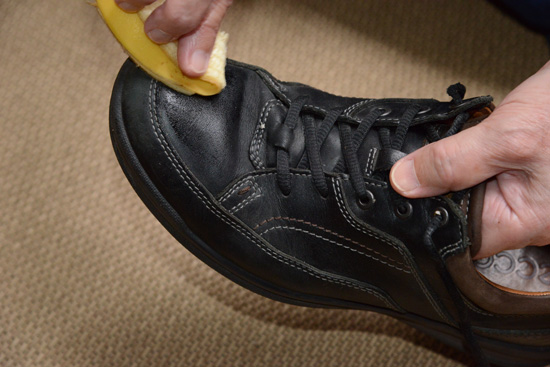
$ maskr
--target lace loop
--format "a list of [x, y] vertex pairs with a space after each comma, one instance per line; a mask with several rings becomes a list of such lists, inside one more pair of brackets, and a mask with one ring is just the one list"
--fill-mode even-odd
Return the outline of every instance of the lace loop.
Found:
[[[288, 149], [277, 149], [277, 178], [279, 186], [284, 195], [289, 195], [291, 190], [290, 159]], [[301, 96], [291, 103], [283, 125], [285, 130], [293, 130], [296, 126], [300, 113], [308, 98]]]
[[[353, 146], [353, 150], [356, 154], [369, 131], [371, 130], [378, 118], [384, 115], [384, 109], [376, 108], [370, 112], [358, 127], [356, 131], [353, 136], [352, 142]], [[340, 159], [335, 168], [335, 172], [342, 172], [345, 168], [343, 159]]]
[[293, 130], [285, 125], [280, 125], [278, 129], [276, 130], [271, 138], [272, 144], [277, 148], [284, 150], [288, 152], [292, 143], [293, 139]]
[[392, 142], [391, 147], [385, 147], [390, 148], [396, 150], [401, 150], [407, 133], [410, 126], [414, 118], [421, 109], [421, 106], [417, 104], [413, 104], [407, 108], [396, 130], [395, 137]]
[[[353, 132], [352, 123], [346, 116], [342, 116], [343, 109], [334, 109], [327, 112], [320, 124], [316, 123], [311, 106], [306, 106], [307, 97], [301, 96], [291, 102], [285, 119], [280, 128], [274, 133], [272, 143], [277, 148], [276, 156], [277, 178], [278, 184], [283, 194], [288, 195], [291, 190], [290, 159], [289, 153], [293, 138], [293, 131], [296, 127], [303, 112], [303, 119], [305, 146], [305, 152], [297, 166], [298, 169], [310, 169], [313, 183], [317, 190], [323, 197], [327, 196], [329, 191], [321, 155], [321, 148], [336, 124], [341, 141], [342, 156], [332, 170], [337, 173], [348, 173], [353, 187], [358, 197], [363, 200], [367, 200], [368, 194], [357, 153], [369, 133], [373, 128], [377, 129], [381, 147], [373, 164], [375, 171], [388, 171], [396, 161], [406, 155], [402, 151], [408, 132], [416, 116], [430, 110], [418, 104], [412, 104], [407, 107], [392, 136], [389, 126], [376, 126], [376, 122], [388, 112], [389, 108], [378, 107], [371, 110]], [[430, 122], [425, 125], [427, 140], [433, 142], [454, 135], [463, 128], [469, 117], [467, 111], [457, 115], [445, 133], [441, 135], [437, 128]], [[451, 97], [454, 105], [462, 103], [465, 89], [460, 83], [449, 87], [447, 91]]]
[[447, 93], [452, 99], [452, 103], [456, 105], [462, 103], [466, 91], [466, 87], [460, 83], [456, 83], [448, 87], [447, 92]]
[[342, 140], [344, 160], [346, 164], [352, 185], [360, 200], [367, 200], [368, 193], [367, 192], [365, 182], [360, 167], [356, 152], [353, 150], [353, 146], [351, 134], [351, 128], [348, 124], [343, 123], [339, 124], [341, 141]]
[[306, 115], [304, 118], [305, 131], [306, 147], [307, 155], [311, 168], [314, 185], [323, 197], [328, 196], [328, 185], [327, 185], [322, 165], [320, 153], [320, 148], [318, 140], [313, 117]]

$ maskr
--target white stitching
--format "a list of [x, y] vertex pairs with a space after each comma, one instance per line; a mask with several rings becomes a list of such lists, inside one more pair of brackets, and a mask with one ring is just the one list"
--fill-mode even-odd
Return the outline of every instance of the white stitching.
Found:
[[254, 182], [248, 178], [245, 178], [247, 179], [243, 182], [240, 181], [235, 184], [232, 188], [218, 199], [219, 202], [222, 203], [225, 201], [236, 192], [243, 186], [248, 183], [250, 187]]
[[[247, 176], [242, 179], [242, 180], [246, 180], [255, 179], [255, 178], [264, 176], [273, 175], [277, 174], [277, 172], [266, 172], [259, 174], [255, 174], [251, 176]], [[365, 184], [369, 186], [377, 187], [382, 188], [387, 188], [387, 184], [383, 183], [377, 183], [366, 181], [365, 180]], [[302, 173], [290, 172], [291, 175], [296, 176], [311, 177], [312, 175], [313, 174], [307, 173]], [[344, 176], [340, 177], [343, 181], [349, 181], [349, 178], [343, 177]]]
[[369, 102], [373, 100], [371, 99], [367, 99], [369, 100], [364, 100], [356, 103], [350, 106], [343, 111], [343, 114], [348, 116], [351, 117], [351, 112], [356, 109], [363, 105], [368, 103]]
[[456, 242], [445, 246], [438, 251], [443, 252], [445, 252], [449, 250], [453, 250], [450, 248], [453, 247], [457, 245], [461, 242], [463, 241], [461, 240], [460, 240]]
[[[300, 228], [289, 226], [285, 226], [281, 225], [279, 226], [275, 226], [267, 229], [260, 233], [258, 233], [262, 236], [268, 232], [277, 229], [287, 229], [305, 233], [328, 242], [344, 248], [362, 255], [384, 264], [406, 273], [410, 272], [402, 268], [389, 263], [378, 258], [368, 254], [335, 241], [309, 231]], [[351, 240], [350, 242], [355, 244], [359, 244], [355, 241]]]
[[262, 193], [259, 187], [255, 181], [252, 186], [254, 187], [254, 194], [251, 195], [246, 199], [240, 203], [239, 203], [229, 210], [230, 214], [234, 214], [256, 199], [260, 197]]
[[328, 112], [328, 111], [324, 109], [317, 106], [312, 105], [308, 104], [304, 105], [305, 109], [306, 108], [314, 109], [313, 110], [323, 114], [327, 114]]
[[356, 229], [368, 235], [384, 242], [391, 246], [395, 249], [404, 257], [404, 253], [402, 251], [398, 246], [391, 242], [387, 239], [380, 236], [376, 233], [372, 231], [367, 228], [362, 228], [358, 226], [354, 223], [352, 219], [344, 208], [343, 206], [344, 201], [343, 196], [339, 183], [334, 177], [333, 180], [336, 194], [337, 202], [341, 212], [349, 224]]
[[[344, 203], [343, 194], [339, 191], [341, 190], [340, 185], [337, 179], [333, 178], [333, 185], [337, 194], [337, 202], [341, 212], [345, 218], [348, 223], [358, 230], [368, 235], [369, 235], [367, 228], [364, 229], [355, 224], [352, 217], [346, 212]], [[427, 298], [432, 306], [443, 320], [445, 320], [452, 325], [453, 323], [447, 316], [443, 314], [439, 307], [432, 298], [416, 271], [415, 266], [410, 265], [411, 272]], [[394, 244], [385, 239], [376, 237], [376, 234], [371, 234], [376, 238], [385, 242], [397, 249], [406, 261], [409, 262], [410, 260], [402, 251], [400, 248], [396, 247], [397, 245]], [[342, 203], [339, 203], [341, 199]]]
[[[457, 251], [461, 250], [460, 246], [463, 242], [462, 237], [462, 224], [460, 220], [458, 222], [458, 237], [461, 238], [461, 239], [454, 243], [447, 245], [441, 249], [437, 250], [439, 251], [441, 257], [444, 258], [447, 256], [452, 255]], [[445, 201], [437, 197], [433, 199], [447, 205], [449, 204]], [[444, 251], [444, 253], [440, 252]]]
[[331, 230], [327, 229], [322, 226], [310, 222], [305, 220], [296, 218], [288, 217], [284, 217], [273, 217], [269, 219], [263, 221], [255, 226], [253, 229], [257, 229], [262, 226], [272, 221], [277, 220], [281, 220], [295, 222], [307, 225], [325, 232], [344, 240], [355, 244], [367, 250], [375, 253], [389, 260], [404, 266], [409, 266], [406, 264], [391, 258], [379, 252], [360, 243]]
[[333, 283], [347, 286], [359, 290], [363, 291], [376, 297], [386, 304], [391, 309], [398, 310], [382, 294], [372, 289], [358, 285], [350, 281], [331, 277], [323, 274], [319, 274], [308, 268], [298, 263], [292, 261], [279, 254], [273, 250], [265, 246], [255, 238], [234, 223], [230, 222], [208, 199], [188, 176], [183, 167], [178, 160], [177, 157], [163, 135], [162, 131], [158, 125], [158, 118], [157, 113], [153, 114], [153, 106], [156, 101], [156, 94], [153, 102], [152, 95], [153, 84], [156, 88], [156, 80], [151, 82], [149, 99], [151, 120], [155, 135], [168, 159], [176, 170], [179, 176], [208, 209], [220, 219], [246, 237], [255, 244], [260, 249], [273, 258], [285, 264], [319, 279]]
[[441, 251], [444, 249], [440, 250], [440, 255], [440, 256], [444, 258], [448, 257], [448, 256], [453, 254], [457, 251], [461, 249], [459, 245], [462, 243], [462, 240], [460, 240], [450, 245], [446, 246], [446, 248], [449, 247], [453, 246], [453, 248], [449, 248], [442, 252]]
[[260, 147], [263, 140], [265, 129], [265, 125], [268, 116], [272, 108], [277, 105], [284, 106], [280, 101], [275, 99], [270, 99], [272, 100], [267, 101], [262, 110], [252, 142], [251, 141], [250, 152], [251, 160], [254, 165], [256, 169], [266, 168], [261, 160], [259, 153]]
[[[365, 180], [365, 184], [369, 186], [372, 186], [382, 188], [387, 188], [387, 184], [383, 183], [385, 184], [380, 184], [372, 182], [366, 181]], [[349, 181], [349, 179], [347, 179], [345, 180]]]
[[280, 92], [280, 93], [288, 104], [290, 104], [290, 99], [282, 92], [281, 88], [273, 79], [269, 74], [261, 70], [259, 70], [256, 72], [263, 76], [264, 80], [265, 80], [275, 89]]
[[374, 165], [374, 153], [378, 150], [375, 148], [371, 148], [368, 156], [366, 166], [366, 170], [365, 174], [368, 176], [371, 176], [373, 172], [374, 168], [375, 167], [371, 167]]

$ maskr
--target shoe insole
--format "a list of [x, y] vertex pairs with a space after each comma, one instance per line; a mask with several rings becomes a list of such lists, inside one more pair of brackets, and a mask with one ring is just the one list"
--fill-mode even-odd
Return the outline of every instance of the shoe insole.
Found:
[[546, 293], [550, 294], [550, 245], [541, 247], [528, 247], [520, 249], [504, 251], [488, 258], [478, 260], [474, 262], [477, 271], [489, 281], [500, 288], [517, 293]]

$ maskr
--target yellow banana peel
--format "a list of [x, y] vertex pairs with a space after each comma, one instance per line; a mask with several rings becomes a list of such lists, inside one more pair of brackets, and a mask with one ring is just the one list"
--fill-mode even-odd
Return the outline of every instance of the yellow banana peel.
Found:
[[163, 45], [159, 45], [151, 41], [144, 32], [144, 22], [156, 7], [160, 6], [165, 0], [159, 0], [141, 10], [137, 13], [127, 13], [121, 10], [113, 0], [96, 0], [96, 5], [103, 19], [115, 37], [132, 60], [151, 76], [179, 92], [190, 95], [195, 93], [206, 96], [217, 94], [226, 86], [225, 71], [228, 35], [224, 32], [218, 33], [206, 73], [200, 78], [190, 78], [184, 75], [178, 67], [177, 58], [177, 43], [173, 42]]

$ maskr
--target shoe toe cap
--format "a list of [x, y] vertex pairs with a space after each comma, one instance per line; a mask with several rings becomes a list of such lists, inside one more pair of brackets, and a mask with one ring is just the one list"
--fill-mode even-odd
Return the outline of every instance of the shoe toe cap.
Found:
[[220, 193], [230, 182], [254, 169], [249, 156], [249, 147], [261, 112], [262, 100], [268, 100], [271, 94], [254, 71], [238, 66], [228, 65], [226, 72], [228, 86], [218, 95], [206, 97], [196, 95], [188, 96], [176, 92], [153, 79], [129, 61], [124, 67], [125, 71], [119, 78], [118, 84], [123, 84], [122, 103], [122, 112], [129, 138], [144, 167], [148, 167], [165, 180], [174, 165], [183, 165], [214, 195]]

